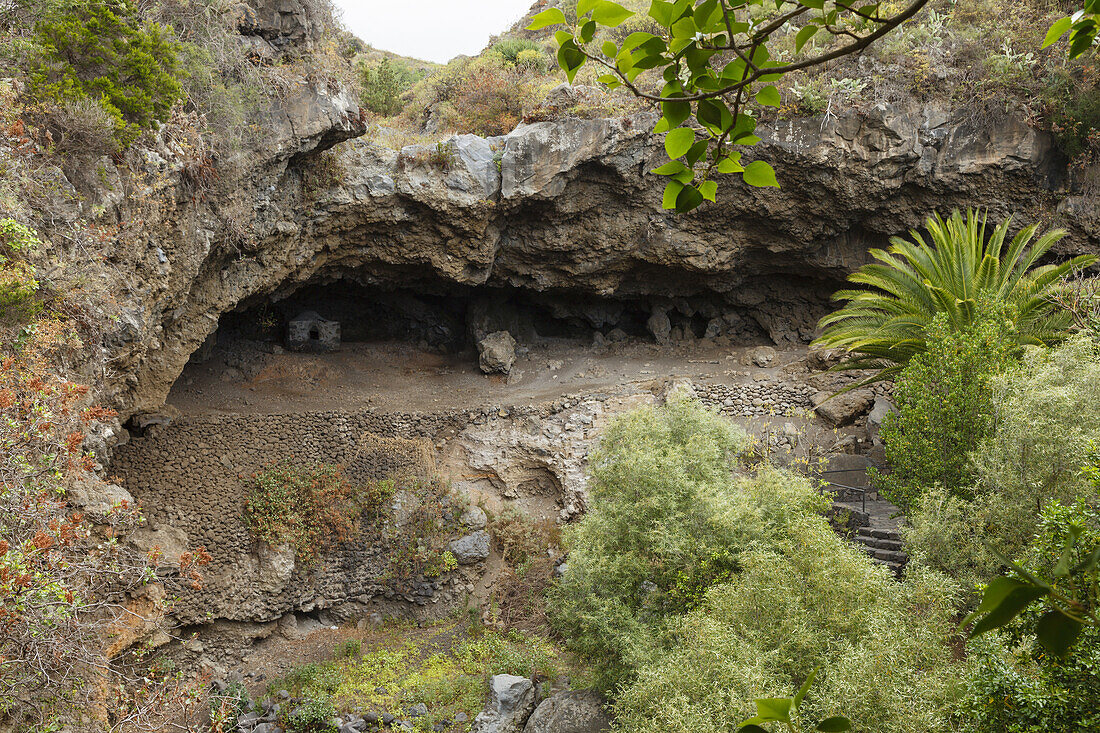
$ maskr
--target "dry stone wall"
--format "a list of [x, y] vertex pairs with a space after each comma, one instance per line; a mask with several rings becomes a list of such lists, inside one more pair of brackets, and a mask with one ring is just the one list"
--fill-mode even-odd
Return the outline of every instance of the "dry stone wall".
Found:
[[[424, 476], [434, 471], [430, 436], [468, 421], [469, 413], [430, 414], [324, 413], [281, 415], [220, 415], [182, 418], [166, 426], [155, 426], [117, 450], [110, 471], [120, 476], [142, 506], [153, 532], [169, 526], [184, 533], [190, 546], [205, 546], [214, 559], [206, 569], [203, 588], [186, 593], [174, 611], [182, 623], [200, 623], [208, 617], [255, 621], [273, 620], [291, 610], [313, 611], [363, 596], [385, 596], [422, 604], [434, 601], [439, 588], [424, 580], [404, 585], [387, 582], [386, 571], [393, 517], [384, 518], [380, 524], [364, 517], [356, 537], [310, 568], [299, 567], [287, 553], [255, 541], [242, 521], [249, 477], [267, 465], [284, 460], [297, 464], [324, 462], [345, 465], [353, 482], [396, 476]], [[456, 520], [463, 507], [456, 504], [452, 513]]]

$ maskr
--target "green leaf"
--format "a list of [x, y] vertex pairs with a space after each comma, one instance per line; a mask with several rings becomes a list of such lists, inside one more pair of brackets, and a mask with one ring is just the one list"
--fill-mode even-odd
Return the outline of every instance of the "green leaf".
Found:
[[674, 23], [671, 28], [671, 35], [673, 39], [694, 39], [697, 32], [696, 26], [691, 17], [686, 17], [680, 19]]
[[595, 21], [589, 20], [582, 25], [578, 34], [578, 37], [581, 43], [587, 43], [593, 39], [597, 29], [597, 25]]
[[728, 157], [721, 159], [717, 165], [718, 172], [726, 174], [743, 172], [744, 168], [740, 163], [740, 153], [733, 153]]
[[710, 144], [710, 140], [704, 139], [694, 143], [686, 154], [688, 165], [694, 166], [697, 162], [703, 158]]
[[782, 102], [780, 94], [775, 86], [770, 85], [762, 88], [756, 93], [755, 98], [759, 104], [767, 106], [779, 107]]
[[607, 86], [612, 89], [618, 88], [621, 84], [620, 79], [613, 74], [605, 74], [597, 78], [597, 81]]
[[673, 160], [651, 171], [651, 173], [658, 175], [670, 176], [689, 170], [683, 163], [678, 160]]
[[1086, 572], [1090, 572], [1100, 564], [1100, 545], [1091, 554], [1091, 555], [1082, 560], [1074, 569], [1074, 573]]
[[738, 730], [741, 733], [770, 733], [765, 729], [758, 725], [751, 723], [742, 723]]
[[695, 209], [703, 203], [703, 195], [698, 189], [691, 185], [685, 185], [676, 198], [675, 209], [677, 213], [685, 213]]
[[651, 4], [648, 15], [661, 25], [666, 27], [670, 26], [673, 21], [674, 4], [660, 0], [655, 0]]
[[576, 9], [576, 13], [579, 18], [592, 10], [597, 4], [599, 0], [578, 0]]
[[573, 35], [569, 31], [563, 30], [555, 31], [554, 38], [559, 47], [566, 42], [573, 39]]
[[671, 159], [676, 159], [686, 154], [695, 141], [695, 135], [693, 130], [689, 128], [678, 128], [669, 132], [666, 136], [664, 143], [665, 151]]
[[691, 105], [687, 102], [662, 102], [662, 107], [663, 119], [667, 121], [668, 129], [672, 129], [677, 127], [689, 117], [691, 113]]
[[1082, 630], [1082, 624], [1056, 610], [1050, 610], [1042, 616], [1036, 626], [1036, 636], [1044, 648], [1054, 656], [1063, 657], [1078, 639]]
[[605, 55], [611, 58], [616, 57], [619, 51], [618, 47], [611, 41], [605, 41], [602, 45], [602, 50]]
[[652, 34], [638, 31], [631, 34], [624, 40], [621, 46], [621, 51], [629, 51], [657, 37]]
[[796, 709], [800, 705], [813, 681], [817, 673], [819, 668], [815, 668], [810, 674], [794, 697], [793, 700], [793, 705]]
[[618, 4], [609, 0], [598, 0], [591, 16], [596, 22], [608, 27], [616, 27], [622, 24], [626, 20], [635, 14]]
[[790, 722], [790, 713], [793, 701], [789, 698], [766, 698], [755, 700], [758, 718], [759, 717], [769, 721]]
[[1064, 543], [1062, 555], [1054, 567], [1052, 572], [1055, 577], [1064, 577], [1070, 575], [1071, 565], [1073, 559], [1077, 541], [1083, 529], [1078, 525], [1069, 525], [1067, 536]]
[[972, 627], [969, 633], [970, 637], [974, 637], [1005, 625], [1011, 621], [1029, 605], [1036, 600], [1048, 594], [1049, 590], [1041, 587], [1021, 584], [1020, 586], [1011, 591], [987, 614]]
[[744, 180], [748, 185], [756, 187], [779, 187], [774, 170], [769, 164], [763, 161], [754, 161], [746, 165], [742, 175]]
[[577, 72], [585, 62], [586, 58], [577, 45], [574, 40], [570, 39], [561, 45], [557, 55], [559, 66], [566, 71], [567, 77], [571, 83], [574, 79]]
[[685, 184], [671, 179], [666, 186], [664, 193], [662, 204], [662, 208], [667, 209], [675, 209], [677, 198]]
[[817, 25], [810, 24], [803, 27], [797, 34], [795, 40], [795, 44], [796, 52], [800, 52], [807, 42], [816, 34], [819, 29]]
[[699, 186], [699, 190], [704, 199], [712, 202], [716, 202], [717, 184], [715, 181], [705, 181]]
[[532, 19], [532, 23], [527, 28], [527, 30], [539, 30], [549, 26], [566, 23], [566, 18], [561, 9], [554, 7], [543, 11], [539, 13]]
[[820, 10], [824, 9], [824, 0], [799, 0], [799, 4], [809, 8]]
[[842, 733], [845, 731], [851, 730], [852, 726], [850, 720], [844, 716], [832, 716], [819, 722], [815, 728], [824, 733]]
[[1040, 48], [1046, 48], [1058, 41], [1070, 28], [1073, 22], [1071, 17], [1067, 16], [1055, 22], [1048, 31]]

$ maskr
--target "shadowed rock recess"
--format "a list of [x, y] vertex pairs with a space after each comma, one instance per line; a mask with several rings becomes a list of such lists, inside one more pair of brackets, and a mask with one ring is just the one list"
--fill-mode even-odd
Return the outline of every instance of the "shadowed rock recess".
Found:
[[[1034, 220], [1058, 208], [1072, 234], [1059, 245], [1064, 252], [1094, 248], [1093, 210], [1080, 199], [1059, 192], [1066, 168], [1049, 137], [1009, 114], [980, 126], [956, 123], [939, 108], [877, 108], [865, 114], [782, 122], [766, 130], [759, 152], [778, 169], [782, 189], [751, 189], [732, 179], [722, 189], [721, 202], [681, 217], [659, 209], [661, 181], [648, 173], [660, 160], [660, 139], [649, 134], [654, 120], [649, 115], [599, 120], [567, 119], [521, 126], [503, 138], [454, 137], [441, 155], [434, 147], [411, 146], [397, 152], [352, 139], [363, 131], [356, 107], [349, 97], [311, 89], [273, 117], [270, 146], [247, 160], [245, 171], [200, 199], [179, 200], [165, 210], [146, 211], [149, 239], [109, 255], [126, 288], [109, 350], [117, 380], [104, 385], [124, 415], [158, 409], [185, 364], [228, 312], [287, 297], [303, 286], [340, 282], [432, 294], [506, 288], [567, 300], [586, 297], [604, 300], [705, 299], [742, 315], [780, 346], [808, 340], [840, 279], [867, 260], [867, 250], [918, 224], [928, 212], [977, 205]], [[137, 203], [118, 204], [119, 216], [133, 215]]]

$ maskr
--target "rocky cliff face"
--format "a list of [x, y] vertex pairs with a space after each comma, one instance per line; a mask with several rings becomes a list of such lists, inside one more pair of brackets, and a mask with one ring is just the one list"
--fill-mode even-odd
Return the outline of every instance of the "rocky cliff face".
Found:
[[[101, 344], [91, 344], [86, 376], [124, 417], [159, 408], [192, 353], [199, 349], [226, 313], [268, 298], [286, 296], [304, 284], [346, 280], [368, 285], [468, 294], [491, 288], [513, 288], [557, 297], [556, 304], [596, 323], [609, 302], [630, 301], [643, 310], [654, 307], [737, 317], [779, 344], [809, 339], [840, 279], [867, 259], [867, 250], [916, 225], [930, 212], [975, 205], [1028, 220], [1053, 219], [1072, 233], [1061, 245], [1064, 252], [1095, 248], [1095, 209], [1087, 199], [1062, 192], [1066, 167], [1047, 136], [1011, 114], [979, 124], [959, 121], [949, 110], [914, 104], [817, 119], [784, 120], [763, 128], [764, 141], [756, 152], [775, 164], [782, 189], [751, 189], [733, 180], [721, 188], [721, 203], [681, 217], [659, 209], [662, 180], [647, 173], [661, 157], [651, 115], [590, 120], [572, 118], [526, 125], [501, 138], [458, 137], [438, 146], [391, 150], [361, 138], [366, 129], [357, 102], [343, 89], [302, 77], [257, 117], [260, 141], [214, 163], [214, 175], [198, 174], [185, 146], [164, 133], [152, 148], [132, 153], [122, 166], [104, 157], [89, 171], [57, 172], [60, 195], [50, 214], [69, 223], [91, 212], [94, 226], [121, 232], [93, 250], [52, 251], [53, 267], [74, 274], [110, 299], [97, 315], [107, 324]], [[262, 60], [315, 44], [319, 24], [301, 0], [254, 0], [240, 24], [244, 49]]]
[[354, 102], [342, 94], [306, 86], [271, 118], [268, 146], [256, 154], [245, 174], [201, 201], [172, 201], [168, 212], [147, 224], [148, 244], [120, 252], [116, 264], [135, 286], [123, 295], [120, 323], [108, 350], [124, 364], [109, 391], [127, 414], [157, 408], [190, 356], [216, 328], [220, 315], [260, 297], [286, 295], [305, 283], [339, 279], [433, 290], [495, 286], [615, 299], [674, 299], [707, 294], [742, 312], [779, 343], [808, 339], [839, 279], [866, 260], [867, 250], [918, 224], [929, 212], [976, 205], [1026, 220], [1055, 218], [1072, 233], [1061, 245], [1066, 252], [1095, 247], [1092, 206], [1061, 191], [1065, 168], [1050, 139], [1010, 114], [980, 126], [955, 122], [946, 110], [924, 107], [876, 109], [839, 118], [784, 121], [767, 129], [759, 152], [777, 168], [782, 189], [751, 189], [733, 181], [722, 190], [721, 203], [682, 217], [659, 209], [661, 182], [646, 173], [659, 158], [660, 140], [649, 134], [654, 119], [647, 116], [593, 120], [569, 119], [522, 126], [507, 136], [487, 139], [461, 135], [440, 148], [416, 147], [395, 151], [353, 139], [320, 156], [319, 152], [362, 131]]

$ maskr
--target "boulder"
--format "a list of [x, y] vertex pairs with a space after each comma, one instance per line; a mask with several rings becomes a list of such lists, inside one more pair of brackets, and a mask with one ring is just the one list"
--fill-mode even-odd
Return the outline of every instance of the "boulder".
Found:
[[887, 416], [892, 412], [896, 412], [896, 408], [891, 401], [884, 397], [879, 396], [874, 399], [873, 405], [867, 419], [867, 427], [868, 433], [873, 445], [877, 446], [884, 444], [879, 434], [883, 423]]
[[666, 312], [662, 309], [654, 309], [647, 322], [647, 328], [658, 343], [663, 345], [669, 342], [672, 329], [670, 320]]
[[490, 548], [490, 538], [488, 532], [483, 529], [448, 543], [448, 549], [455, 557], [459, 564], [465, 565], [472, 564], [485, 560], [489, 556]]
[[115, 484], [106, 482], [90, 471], [79, 474], [67, 493], [66, 499], [72, 506], [80, 508], [93, 519], [105, 518], [120, 506], [135, 506], [134, 497], [124, 488]]
[[874, 400], [874, 393], [869, 389], [859, 389], [831, 395], [820, 391], [813, 399], [814, 408], [818, 415], [835, 427], [842, 427], [850, 424], [870, 410]]
[[157, 550], [157, 557], [156, 564], [157, 568], [178, 568], [182, 555], [188, 551], [188, 536], [183, 530], [171, 525], [156, 525], [155, 528], [149, 526], [140, 528], [131, 535], [128, 541], [133, 547], [143, 554], [149, 555]]
[[600, 733], [611, 730], [612, 720], [606, 706], [606, 701], [601, 694], [592, 691], [567, 691], [552, 695], [541, 703], [531, 715], [524, 729], [524, 733]]
[[487, 518], [485, 513], [479, 506], [469, 506], [460, 518], [460, 522], [465, 526], [475, 530], [479, 530], [484, 529], [487, 523]]
[[536, 697], [534, 685], [529, 678], [503, 674], [492, 677], [490, 684], [490, 698], [485, 707], [475, 718], [472, 733], [523, 733], [525, 724], [536, 706]]
[[478, 342], [477, 346], [479, 353], [479, 364], [482, 371], [488, 374], [497, 373], [507, 374], [511, 371], [516, 359], [515, 347], [517, 342], [508, 331], [497, 331], [486, 336]]
[[739, 361], [744, 366], [768, 367], [774, 360], [777, 353], [773, 347], [767, 346], [758, 346], [747, 351], [742, 354]]

